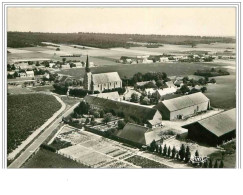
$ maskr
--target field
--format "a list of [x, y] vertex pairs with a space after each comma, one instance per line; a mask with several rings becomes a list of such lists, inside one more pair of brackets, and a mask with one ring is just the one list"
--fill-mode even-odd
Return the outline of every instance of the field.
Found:
[[32, 87], [31, 90], [37, 92], [42, 91], [49, 92], [54, 90], [54, 87], [51, 85], [48, 85], [44, 86]]
[[236, 106], [236, 77], [234, 74], [236, 73], [232, 73], [232, 75], [216, 77], [217, 84], [207, 86], [207, 92], [204, 94], [210, 99], [211, 103], [211, 106], [218, 108], [228, 109], [235, 108]]
[[[150, 71], [159, 72], [163, 72], [167, 73], [168, 76], [172, 76], [177, 75], [177, 76], [190, 75], [194, 74], [195, 71], [199, 69], [206, 69], [212, 67], [218, 66], [217, 64], [209, 63], [155, 63], [151, 64], [120, 64], [108, 66], [96, 67], [91, 68], [92, 73], [114, 72], [118, 72], [121, 78], [125, 77], [132, 77], [136, 72], [146, 73]], [[79, 78], [83, 75], [84, 75], [84, 69], [70, 69], [66, 70], [61, 70], [60, 73], [72, 76]]]
[[58, 154], [44, 149], [40, 149], [37, 153], [24, 164], [21, 168], [90, 168], [80, 163], [78, 163], [70, 159], [66, 158], [63, 156]]
[[166, 166], [159, 163], [155, 161], [153, 161], [149, 159], [139, 156], [136, 155], [131, 157], [126, 159], [126, 161], [127, 161], [143, 168], [170, 168]]
[[[123, 144], [86, 131], [76, 129], [66, 126], [68, 127], [64, 127], [55, 140], [57, 140], [56, 144], [52, 144], [53, 148], [57, 144], [58, 154], [76, 161], [87, 166], [95, 168], [128, 168], [155, 167], [159, 167], [163, 168], [167, 167], [163, 163], [159, 163], [147, 158], [140, 157], [140, 166], [136, 159], [133, 164], [133, 162], [129, 162], [127, 159], [133, 156], [139, 156], [140, 151], [138, 149], [129, 147]], [[63, 141], [71, 143], [71, 146], [68, 146], [69, 144], [63, 142]]]
[[16, 95], [8, 95], [7, 100], [7, 153], [9, 153], [17, 147], [23, 141], [36, 129], [39, 127], [57, 111], [61, 106], [59, 102], [53, 96], [41, 94], [20, 94]]

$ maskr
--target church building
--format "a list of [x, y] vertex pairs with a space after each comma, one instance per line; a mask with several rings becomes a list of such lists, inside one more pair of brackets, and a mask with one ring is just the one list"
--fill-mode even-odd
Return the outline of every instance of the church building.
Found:
[[84, 88], [91, 91], [97, 91], [102, 92], [107, 89], [123, 88], [122, 87], [122, 81], [120, 78], [119, 74], [116, 72], [112, 72], [96, 74], [92, 74], [89, 67], [89, 59], [87, 55], [84, 79]]

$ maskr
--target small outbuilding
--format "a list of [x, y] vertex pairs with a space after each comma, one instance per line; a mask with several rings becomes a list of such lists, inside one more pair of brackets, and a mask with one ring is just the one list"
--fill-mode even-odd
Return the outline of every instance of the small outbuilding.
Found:
[[119, 139], [120, 140], [129, 144], [139, 147], [146, 145], [150, 145], [153, 140], [158, 141], [160, 140], [160, 137], [151, 129], [147, 127], [131, 123], [127, 123], [123, 129], [118, 131], [118, 132], [116, 135]]

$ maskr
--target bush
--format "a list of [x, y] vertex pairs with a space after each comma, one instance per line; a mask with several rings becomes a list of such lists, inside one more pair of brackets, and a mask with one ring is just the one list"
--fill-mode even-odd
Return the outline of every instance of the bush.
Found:
[[52, 152], [56, 152], [56, 149], [53, 147], [49, 145], [45, 144], [41, 144], [41, 146], [40, 147], [44, 149], [48, 150]]
[[123, 120], [119, 120], [118, 123], [118, 129], [123, 129], [126, 124]]

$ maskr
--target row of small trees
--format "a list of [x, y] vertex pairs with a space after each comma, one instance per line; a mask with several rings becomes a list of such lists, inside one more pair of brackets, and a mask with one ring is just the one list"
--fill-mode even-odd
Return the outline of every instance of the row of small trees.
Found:
[[[166, 156], [170, 158], [175, 158], [182, 161], [189, 162], [190, 158], [191, 158], [191, 154], [189, 146], [185, 147], [185, 146], [183, 143], [178, 152], [175, 147], [174, 145], [172, 149], [170, 146], [168, 148], [166, 144], [164, 146], [160, 145], [158, 145], [154, 139], [150, 145], [149, 150], [152, 152], [156, 151], [155, 152], [161, 155]], [[198, 150], [197, 152], [196, 150], [195, 156], [199, 156]]]
[[[169, 145], [169, 147], [165, 144], [164, 146], [160, 145], [159, 145], [153, 140], [150, 145], [149, 147], [149, 151], [158, 153], [159, 154], [170, 158], [179, 160], [184, 162], [187, 163], [189, 162], [191, 158], [191, 154], [189, 146], [185, 147], [185, 146], [186, 145], [182, 144], [179, 151], [177, 151], [174, 145], [172, 149]], [[219, 160], [215, 160], [214, 165], [212, 159], [208, 159], [210, 160], [206, 160], [202, 165], [201, 163], [201, 167], [206, 168], [222, 168], [224, 167], [224, 163], [222, 159], [219, 163]], [[198, 150], [196, 150], [195, 155], [195, 157], [199, 157], [199, 153]]]

